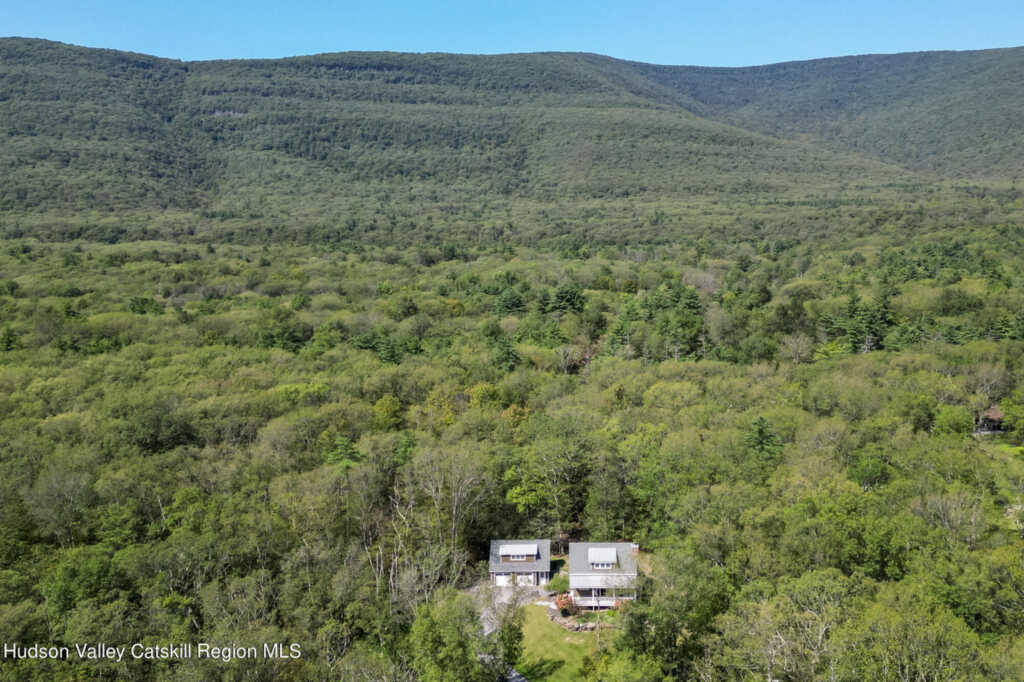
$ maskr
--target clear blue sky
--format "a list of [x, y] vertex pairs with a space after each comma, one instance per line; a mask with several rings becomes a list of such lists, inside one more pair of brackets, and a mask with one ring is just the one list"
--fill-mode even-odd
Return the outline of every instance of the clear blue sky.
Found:
[[95, 47], [107, 47], [188, 60], [222, 58], [276, 57], [349, 50], [434, 51], [476, 53], [547, 51], [583, 51], [654, 63], [735, 66], [853, 54], [945, 49], [976, 49], [1024, 45], [1024, 1], [965, 2], [961, 0], [861, 0], [802, 2], [794, 0], [703, 0], [637, 0], [632, 3], [582, 0], [497, 2], [491, 0], [419, 2], [409, 0], [269, 2], [265, 0], [230, 3], [191, 0], [73, 1], [0, 1], [0, 35], [36, 37]]

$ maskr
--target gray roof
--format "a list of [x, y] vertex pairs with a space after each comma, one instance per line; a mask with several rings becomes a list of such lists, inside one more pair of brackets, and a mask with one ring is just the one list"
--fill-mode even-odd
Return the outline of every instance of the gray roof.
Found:
[[539, 550], [537, 543], [521, 543], [519, 544], [503, 544], [499, 545], [499, 554], [502, 556], [514, 556], [519, 555], [535, 557], [538, 556]]
[[[571, 578], [575, 575], [589, 574], [596, 575], [620, 575], [624, 574], [633, 576], [637, 575], [637, 565], [632, 543], [569, 543], [569, 573]], [[617, 558], [613, 568], [595, 570], [591, 568], [589, 554], [592, 549], [604, 550], [613, 549]], [[605, 552], [597, 552], [598, 556]]]
[[[551, 568], [550, 553], [550, 539], [518, 539], [506, 540], [492, 540], [490, 544], [489, 569], [491, 573], [519, 573], [550, 572]], [[537, 545], [539, 558], [533, 561], [507, 562], [501, 563], [499, 551], [502, 545]]]
[[614, 565], [618, 563], [616, 549], [612, 547], [589, 547], [587, 553], [587, 559], [590, 564], [610, 564]]

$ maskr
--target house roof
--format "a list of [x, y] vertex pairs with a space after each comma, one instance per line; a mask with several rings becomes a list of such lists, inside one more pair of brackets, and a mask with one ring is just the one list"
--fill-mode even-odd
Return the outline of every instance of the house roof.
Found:
[[504, 556], [522, 555], [535, 556], [538, 552], [538, 547], [537, 543], [522, 543], [518, 544], [503, 544], [499, 546], [499, 555]]
[[[616, 587], [634, 587], [636, 583], [637, 565], [632, 543], [569, 543], [569, 580], [571, 589], [611, 588]], [[591, 563], [613, 563], [612, 569], [593, 569]]]
[[611, 573], [602, 575], [593, 574], [587, 575], [570, 575], [570, 589], [617, 588], [636, 588], [636, 576]]
[[[549, 572], [551, 568], [549, 539], [535, 540], [521, 539], [517, 540], [492, 540], [490, 544], [489, 569], [490, 573], [520, 573]], [[539, 557], [532, 561], [502, 562], [501, 555], [524, 554]], [[511, 548], [521, 549], [525, 547], [534, 549], [531, 551], [505, 551]]]
[[[570, 577], [576, 574], [590, 574], [597, 575], [620, 574], [637, 575], [637, 566], [632, 543], [569, 543], [569, 569]], [[591, 563], [613, 563], [613, 569], [591, 569]], [[602, 560], [591, 560], [591, 556], [602, 557]], [[599, 550], [592, 554], [591, 550]]]
[[998, 420], [1002, 420], [1004, 417], [1004, 415], [1000, 408], [999, 404], [993, 404], [983, 413], [983, 417], [993, 421]]
[[617, 560], [616, 551], [614, 547], [590, 547], [587, 551], [587, 555], [588, 563], [593, 564], [601, 564], [605, 563], [616, 564]]

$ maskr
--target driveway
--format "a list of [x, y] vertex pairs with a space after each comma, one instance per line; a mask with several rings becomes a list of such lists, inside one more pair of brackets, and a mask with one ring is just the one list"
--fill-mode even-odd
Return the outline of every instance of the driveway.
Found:
[[497, 610], [513, 602], [523, 605], [529, 604], [546, 597], [547, 593], [544, 588], [533, 586], [516, 586], [498, 587], [488, 584], [483, 584], [471, 589], [471, 593], [480, 610], [484, 634], [489, 634], [497, 628]]

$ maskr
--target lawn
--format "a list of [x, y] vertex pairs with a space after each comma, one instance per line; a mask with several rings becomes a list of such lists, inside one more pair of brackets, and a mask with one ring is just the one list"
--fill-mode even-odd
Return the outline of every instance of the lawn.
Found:
[[[523, 661], [515, 667], [531, 682], [566, 682], [578, 680], [582, 677], [580, 669], [584, 656], [594, 654], [597, 650], [597, 634], [592, 632], [569, 632], [548, 620], [545, 607], [528, 604], [525, 608]], [[602, 647], [612, 643], [614, 632], [605, 630], [602, 634]]]

